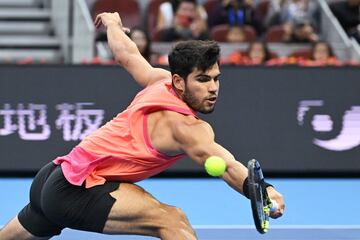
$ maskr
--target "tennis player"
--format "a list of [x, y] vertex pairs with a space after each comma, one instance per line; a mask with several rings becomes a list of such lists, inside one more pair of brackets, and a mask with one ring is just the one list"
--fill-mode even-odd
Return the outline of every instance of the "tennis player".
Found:
[[[186, 154], [201, 166], [208, 157], [214, 155], [222, 157], [227, 162], [227, 170], [221, 177], [237, 191], [247, 196], [246, 189], [243, 185], [247, 176], [247, 169], [229, 152], [214, 141], [214, 133], [210, 125], [197, 117], [196, 112], [211, 113], [214, 109], [219, 90], [219, 46], [213, 41], [193, 41], [177, 43], [169, 55], [170, 72], [159, 68], [153, 68], [141, 55], [135, 45], [126, 35], [118, 13], [102, 13], [97, 16], [95, 23], [98, 28], [102, 24], [107, 28], [108, 42], [116, 59], [144, 89], [138, 93], [128, 108], [102, 127], [87, 137], [67, 155], [59, 157], [42, 168], [33, 180], [30, 192], [30, 203], [0, 231], [0, 240], [47, 239], [60, 234], [65, 227], [81, 230], [109, 234], [125, 234], [146, 235], [168, 240], [198, 239], [184, 213], [178, 208], [160, 202], [143, 189], [133, 183], [154, 175], [168, 168]], [[278, 202], [280, 208], [271, 215], [276, 218], [282, 215], [284, 210], [283, 196], [270, 185], [267, 190], [270, 197]]]

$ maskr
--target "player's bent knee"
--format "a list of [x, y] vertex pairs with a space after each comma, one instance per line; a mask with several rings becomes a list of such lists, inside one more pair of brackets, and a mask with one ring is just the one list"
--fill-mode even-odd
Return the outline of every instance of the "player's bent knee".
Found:
[[186, 222], [187, 222], [187, 219], [185, 214], [181, 209], [177, 207], [174, 207], [170, 206], [172, 207], [167, 207], [166, 212], [166, 217], [171, 219], [168, 220], [175, 220], [177, 222], [181, 221]]
[[193, 235], [195, 234], [193, 229], [190, 224], [186, 216], [186, 215], [180, 208], [170, 206], [172, 207], [167, 207], [166, 214], [166, 219], [164, 220], [166, 223], [167, 227], [180, 232], [183, 231], [190, 233]]

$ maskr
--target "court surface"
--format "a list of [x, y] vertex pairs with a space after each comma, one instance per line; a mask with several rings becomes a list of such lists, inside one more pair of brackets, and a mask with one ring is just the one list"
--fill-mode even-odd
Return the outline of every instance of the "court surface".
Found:
[[[260, 240], [264, 239], [269, 240], [360, 240], [360, 226], [275, 226], [267, 233], [263, 235], [258, 234], [253, 228], [252, 226], [195, 226], [199, 239], [200, 240]], [[137, 236], [113, 236], [69, 230], [64, 230], [61, 236], [53, 238], [59, 240], [70, 240], [75, 239], [98, 240], [102, 239], [107, 240], [123, 239], [124, 240], [151, 240], [156, 238]]]
[[[282, 218], [270, 221], [270, 231], [264, 235], [258, 234], [253, 225], [249, 201], [234, 191], [219, 179], [149, 179], [139, 184], [161, 201], [180, 207], [187, 215], [190, 221], [195, 228], [200, 240], [310, 240], [360, 240], [360, 205], [356, 199], [360, 199], [360, 179], [268, 179], [285, 196], [286, 204], [286, 213]], [[32, 179], [0, 178], [0, 226], [5, 224], [28, 202], [28, 192]], [[61, 235], [52, 239], [59, 240], [96, 240], [107, 239], [150, 240], [156, 238], [133, 236], [110, 236], [65, 229]]]

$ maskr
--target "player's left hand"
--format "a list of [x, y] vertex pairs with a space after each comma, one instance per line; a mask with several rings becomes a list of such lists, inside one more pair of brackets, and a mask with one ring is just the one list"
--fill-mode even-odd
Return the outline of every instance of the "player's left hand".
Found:
[[277, 210], [273, 212], [270, 213], [270, 217], [275, 218], [281, 217], [283, 215], [285, 208], [285, 204], [283, 196], [272, 187], [270, 186], [266, 188], [269, 198], [277, 202], [278, 206]]
[[97, 28], [98, 28], [102, 25], [105, 25], [103, 26], [107, 27], [111, 25], [116, 25], [120, 27], [124, 32], [129, 32], [130, 30], [130, 29], [123, 27], [121, 19], [118, 13], [116, 12], [112, 13], [106, 12], [102, 13], [97, 15], [95, 20], [94, 23], [96, 27]]

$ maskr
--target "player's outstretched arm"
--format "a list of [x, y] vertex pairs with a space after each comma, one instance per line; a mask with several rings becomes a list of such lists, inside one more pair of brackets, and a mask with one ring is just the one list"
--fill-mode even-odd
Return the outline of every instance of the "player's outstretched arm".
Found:
[[[196, 161], [199, 165], [204, 166], [206, 159], [211, 156], [217, 156], [223, 158], [227, 166], [226, 170], [222, 176], [223, 180], [235, 190], [238, 192], [243, 194], [243, 185], [244, 181], [248, 175], [248, 170], [241, 162], [237, 161], [231, 153], [223, 147], [215, 142], [215, 135], [210, 125], [205, 122], [197, 120], [192, 123], [184, 123], [176, 124], [174, 134], [175, 140], [180, 144], [180, 148], [187, 153], [189, 157]], [[284, 201], [282, 195], [276, 191], [273, 187], [267, 187], [269, 197], [277, 202], [279, 206], [279, 210], [270, 215], [275, 218], [279, 217], [283, 214], [284, 208]]]
[[95, 26], [99, 28], [102, 24], [106, 27], [107, 31], [108, 44], [117, 62], [125, 68], [133, 77], [139, 84], [145, 87], [159, 80], [167, 78], [171, 78], [170, 72], [164, 69], [158, 68], [154, 68], [148, 63], [146, 59], [142, 57], [136, 45], [125, 33], [125, 31], [129, 31], [129, 29], [123, 27], [121, 19], [118, 13], [102, 13], [96, 16], [95, 22]]
[[211, 156], [218, 156], [224, 159], [226, 163], [227, 167], [225, 173], [221, 176], [228, 184], [238, 192], [243, 193], [243, 183], [248, 174], [247, 173], [247, 169], [245, 166], [235, 159], [233, 155], [223, 147], [218, 144], [214, 141], [215, 136], [213, 131], [210, 125], [203, 121], [197, 120], [190, 123], [178, 123], [175, 125], [174, 136], [175, 140], [179, 143], [181, 149], [186, 152], [188, 156], [200, 165], [203, 166], [207, 158]]

